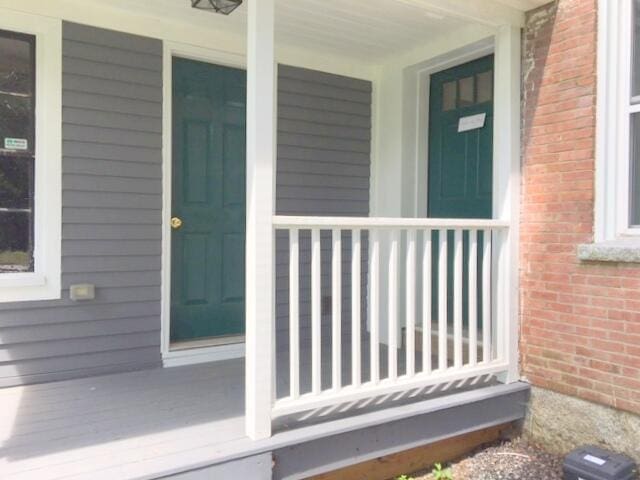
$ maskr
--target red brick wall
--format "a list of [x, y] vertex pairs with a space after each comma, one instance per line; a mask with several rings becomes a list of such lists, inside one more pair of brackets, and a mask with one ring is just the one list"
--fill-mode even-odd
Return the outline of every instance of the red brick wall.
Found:
[[521, 242], [521, 358], [523, 375], [535, 385], [640, 414], [640, 264], [584, 263], [577, 259], [577, 245], [593, 240], [595, 119], [596, 105], [596, 0], [560, 0], [528, 14], [523, 47], [523, 173]]

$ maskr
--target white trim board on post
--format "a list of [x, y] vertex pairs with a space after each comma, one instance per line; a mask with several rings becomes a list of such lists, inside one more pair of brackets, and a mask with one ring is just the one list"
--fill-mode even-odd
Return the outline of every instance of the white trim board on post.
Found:
[[275, 209], [276, 116], [276, 73], [274, 33], [275, 27], [274, 0], [248, 0], [247, 38], [247, 207], [246, 260], [246, 432], [248, 437], [255, 440], [269, 437], [271, 433], [271, 415], [275, 392], [274, 378], [275, 356], [274, 247], [274, 235], [272, 219]]
[[501, 255], [494, 255], [494, 267], [498, 272], [499, 283], [494, 290], [494, 299], [493, 304], [499, 359], [509, 364], [509, 369], [504, 381], [508, 383], [517, 381], [519, 374], [518, 335], [519, 331], [519, 227], [521, 165], [520, 160], [521, 36], [521, 29], [514, 26], [506, 25], [499, 28], [496, 37], [494, 81], [496, 93], [494, 103], [494, 141], [493, 218], [510, 222], [510, 227], [507, 234], [498, 236], [494, 251], [500, 251]]

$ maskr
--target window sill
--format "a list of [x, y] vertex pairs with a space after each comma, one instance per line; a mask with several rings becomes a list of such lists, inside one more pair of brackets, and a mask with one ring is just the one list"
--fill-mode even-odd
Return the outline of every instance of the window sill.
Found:
[[31, 273], [10, 273], [0, 275], [0, 303], [15, 302], [34, 301], [60, 299], [61, 295], [59, 282], [49, 282], [45, 276], [40, 274]]
[[640, 238], [629, 238], [586, 244], [582, 244], [578, 246], [578, 257], [581, 261], [606, 262], [640, 263]]

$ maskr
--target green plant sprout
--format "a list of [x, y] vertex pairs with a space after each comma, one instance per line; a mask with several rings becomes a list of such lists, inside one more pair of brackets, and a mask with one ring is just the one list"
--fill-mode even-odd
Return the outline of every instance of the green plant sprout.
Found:
[[435, 480], [453, 480], [453, 474], [451, 468], [442, 469], [442, 463], [435, 463], [434, 468], [432, 471]]

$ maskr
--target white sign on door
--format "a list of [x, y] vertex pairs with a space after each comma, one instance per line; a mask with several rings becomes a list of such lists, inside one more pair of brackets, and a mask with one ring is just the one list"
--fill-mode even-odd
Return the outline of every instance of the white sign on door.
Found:
[[477, 114], [463, 117], [459, 118], [458, 129], [458, 133], [480, 128], [484, 126], [486, 118], [486, 113]]

